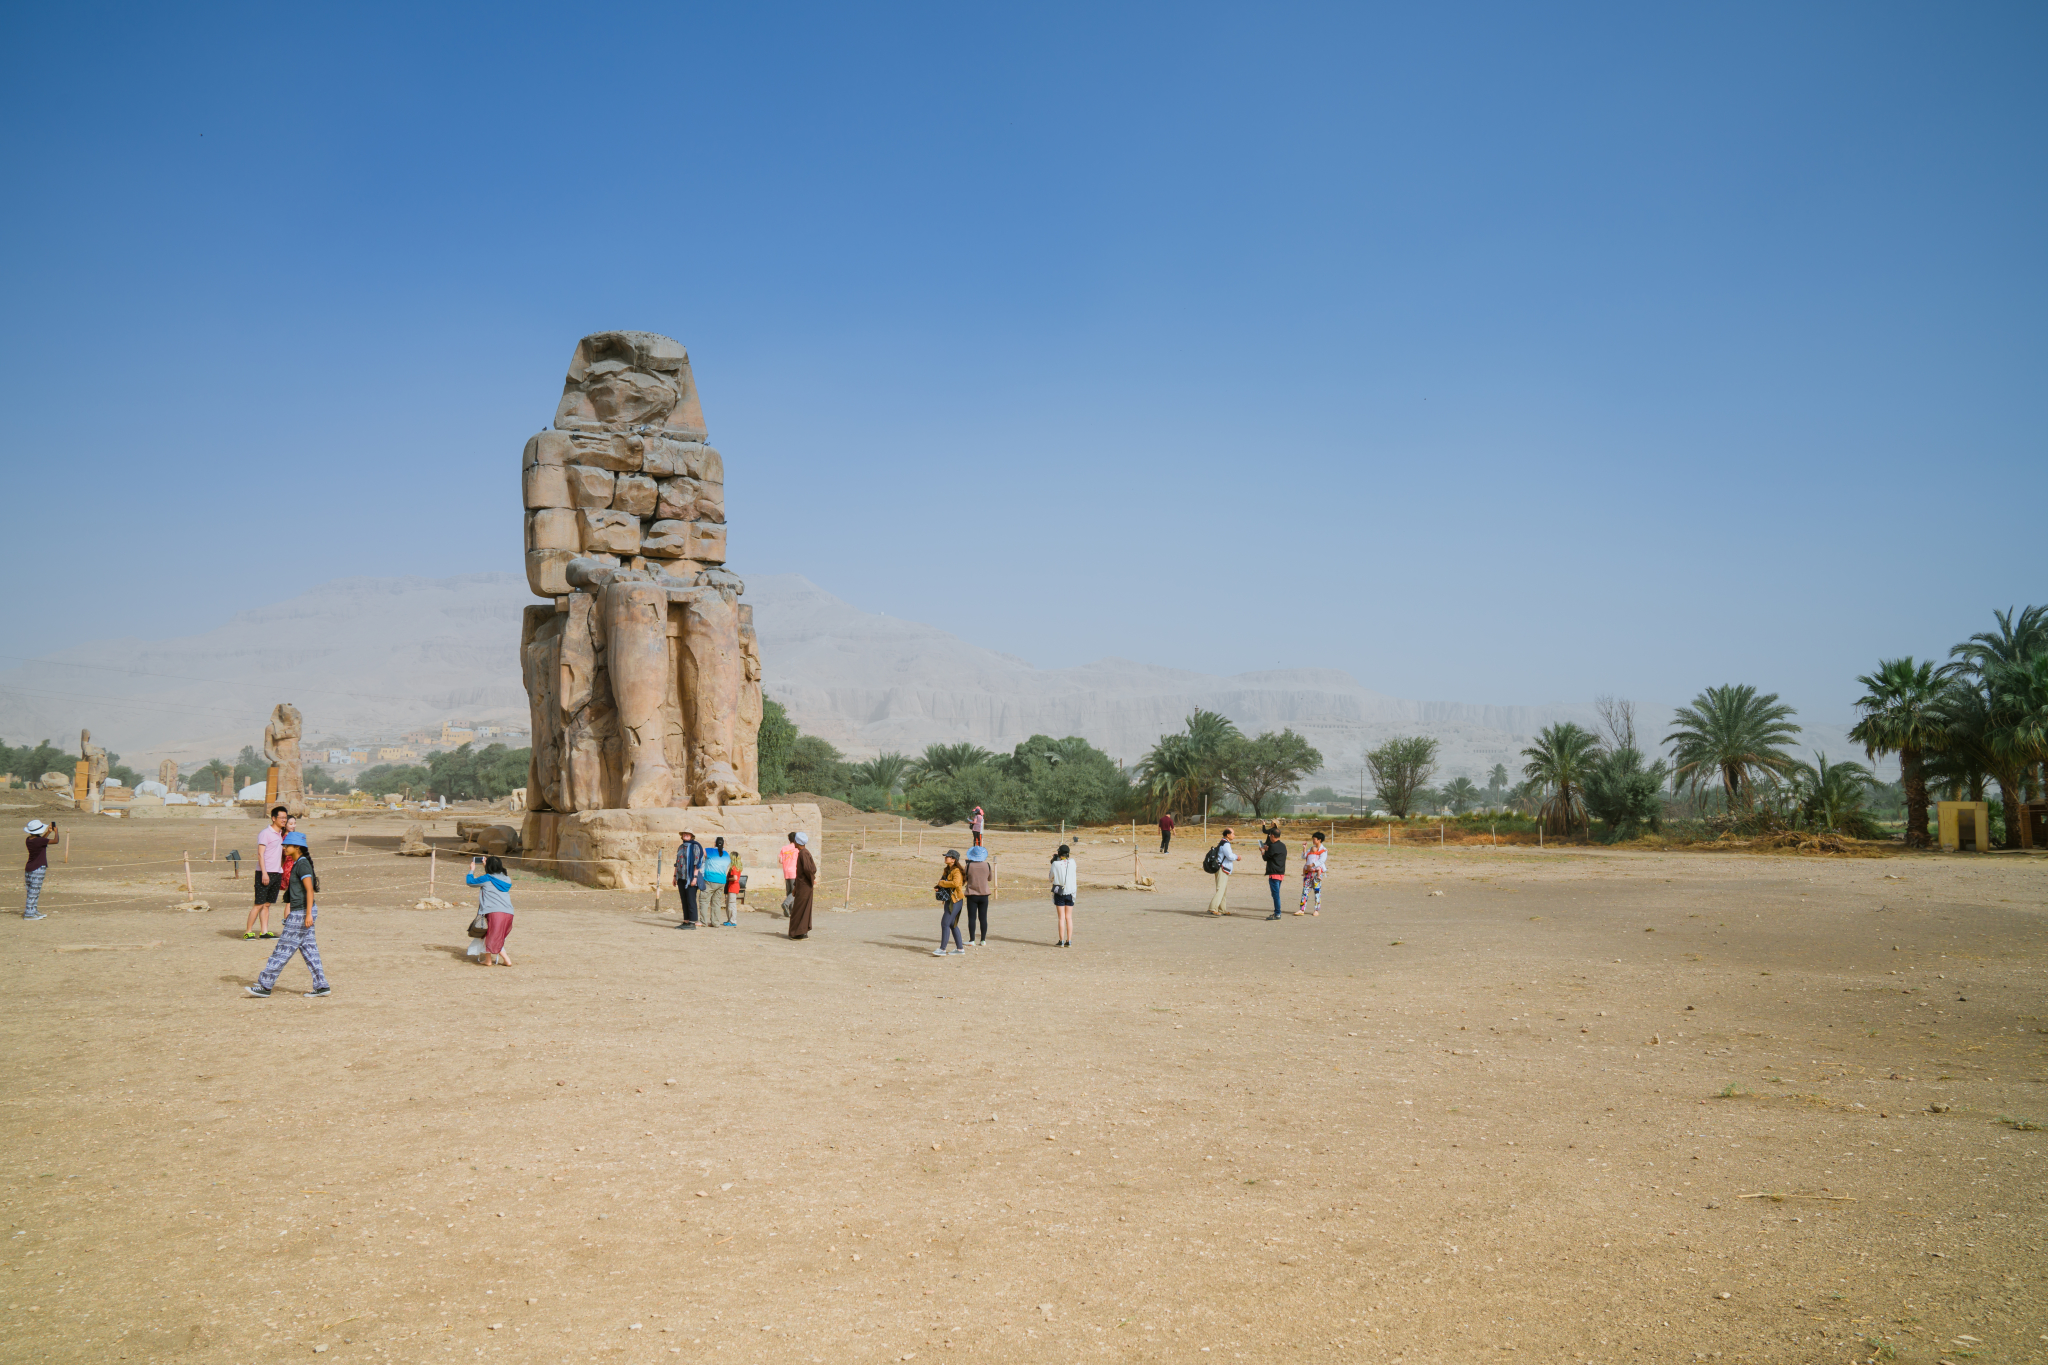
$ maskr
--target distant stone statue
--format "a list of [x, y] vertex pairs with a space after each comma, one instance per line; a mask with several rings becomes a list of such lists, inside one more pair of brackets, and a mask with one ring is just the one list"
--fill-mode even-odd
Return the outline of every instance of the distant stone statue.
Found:
[[[789, 827], [817, 829], [814, 816], [684, 816], [682, 811], [759, 805], [760, 650], [740, 579], [727, 572], [723, 458], [710, 445], [688, 355], [679, 343], [654, 333], [618, 331], [587, 335], [575, 347], [553, 426], [528, 441], [522, 461], [527, 574], [532, 591], [552, 602], [525, 610], [520, 657], [531, 710], [533, 740], [521, 853], [600, 886], [643, 882], [681, 828], [763, 841], [745, 856], [768, 863]], [[601, 855], [590, 842], [601, 827], [610, 843]], [[614, 861], [621, 866], [592, 873], [588, 865]]]
[[263, 752], [267, 761], [279, 768], [277, 802], [286, 805], [294, 813], [302, 813], [305, 808], [303, 769], [300, 747], [303, 725], [300, 713], [290, 703], [280, 703], [274, 709], [263, 736]]
[[104, 748], [92, 744], [89, 729], [81, 729], [81, 760], [86, 766], [86, 788], [82, 808], [92, 813], [99, 813], [102, 809], [108, 773], [108, 760]]
[[179, 766], [176, 760], [167, 758], [159, 764], [158, 781], [166, 788], [167, 792], [177, 792], [179, 788]]

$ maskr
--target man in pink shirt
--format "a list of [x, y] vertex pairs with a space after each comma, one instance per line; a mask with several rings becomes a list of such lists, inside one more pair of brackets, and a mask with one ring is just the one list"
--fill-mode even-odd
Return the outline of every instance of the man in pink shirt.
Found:
[[283, 887], [282, 849], [289, 815], [288, 806], [280, 804], [271, 808], [269, 825], [258, 835], [259, 865], [254, 877], [254, 901], [245, 926], [244, 939], [279, 937], [268, 926], [269, 907], [275, 904]]

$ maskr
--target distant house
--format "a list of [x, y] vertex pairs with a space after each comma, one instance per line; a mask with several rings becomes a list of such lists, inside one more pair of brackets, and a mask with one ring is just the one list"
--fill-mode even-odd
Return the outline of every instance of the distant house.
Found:
[[326, 754], [326, 761], [333, 764], [345, 764], [351, 761], [349, 751], [345, 749], [329, 749]]
[[368, 748], [355, 748], [347, 751], [348, 755], [347, 761], [354, 764], [367, 763], [370, 759], [372, 750]]
[[381, 746], [376, 749], [375, 756], [380, 762], [407, 761], [416, 761], [419, 756], [418, 749], [409, 745], [399, 745], [395, 746]]
[[475, 739], [477, 732], [472, 727], [454, 725], [444, 720], [442, 724], [438, 743], [458, 745]]

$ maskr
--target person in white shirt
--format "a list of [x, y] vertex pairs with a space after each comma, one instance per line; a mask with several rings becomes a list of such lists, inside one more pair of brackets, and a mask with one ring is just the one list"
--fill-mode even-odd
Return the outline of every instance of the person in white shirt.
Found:
[[1221, 916], [1226, 913], [1228, 881], [1237, 859], [1230, 841], [1232, 830], [1226, 827], [1222, 832], [1222, 836], [1214, 851], [1216, 861], [1214, 891], [1209, 909], [1211, 915]]
[[[1325, 845], [1325, 834], [1316, 831], [1311, 837], [1311, 844], [1303, 854], [1301, 898], [1295, 915], [1309, 914], [1319, 916], [1322, 879], [1327, 866], [1328, 851]], [[1312, 891], [1314, 899], [1314, 910], [1308, 908]]]
[[1050, 866], [1052, 897], [1057, 916], [1059, 940], [1057, 946], [1071, 946], [1074, 907], [1077, 890], [1077, 870], [1068, 845], [1062, 844], [1058, 848]]

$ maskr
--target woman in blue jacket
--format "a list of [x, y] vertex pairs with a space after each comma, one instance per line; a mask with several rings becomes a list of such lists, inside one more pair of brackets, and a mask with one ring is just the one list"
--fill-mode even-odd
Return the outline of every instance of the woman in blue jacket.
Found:
[[496, 855], [485, 858], [474, 858], [465, 884], [479, 889], [479, 912], [486, 917], [488, 931], [484, 940], [483, 965], [513, 965], [503, 948], [512, 924], [514, 912], [510, 894], [511, 884], [502, 859]]

